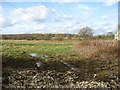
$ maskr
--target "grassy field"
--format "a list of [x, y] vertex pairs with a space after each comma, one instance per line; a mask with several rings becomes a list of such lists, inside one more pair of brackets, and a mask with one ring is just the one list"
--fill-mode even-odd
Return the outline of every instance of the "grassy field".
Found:
[[[12, 66], [17, 66], [13, 63], [15, 60], [16, 64], [18, 60], [18, 64], [20, 64], [26, 67], [28, 66], [28, 68], [32, 66], [32, 65], [35, 66], [32, 63], [34, 63], [34, 60], [32, 59], [41, 59], [39, 58], [34, 58], [30, 56], [30, 53], [35, 53], [43, 55], [48, 55], [49, 57], [64, 56], [68, 55], [72, 53], [74, 53], [74, 52], [70, 50], [73, 46], [79, 43], [79, 41], [53, 41], [37, 40], [39, 41], [35, 40], [33, 41], [27, 40], [3, 40], [3, 48], [2, 46], [3, 51], [2, 56], [3, 54], [3, 62], [7, 62], [5, 61], [10, 60], [8, 65], [10, 64], [10, 61], [13, 65]], [[28, 65], [23, 64], [22, 62], [27, 63], [28, 63], [28, 59], [31, 60]], [[19, 65], [17, 65], [18, 69], [19, 67]], [[30, 63], [31, 62], [31, 65], [29, 65]], [[22, 67], [21, 65], [20, 69]]]
[[23, 54], [23, 53], [27, 55], [28, 55], [33, 52], [34, 53], [42, 54], [51, 55], [63, 52], [72, 48], [73, 46], [74, 45], [78, 43], [78, 41], [41, 41], [43, 40], [39, 41], [35, 41], [21, 40], [4, 40], [3, 43], [3, 48], [4, 52], [3, 50], [3, 55], [5, 55], [9, 57], [15, 57], [13, 58], [17, 57], [21, 57]]
[[[60, 62], [61, 60], [67, 62], [72, 66], [77, 68], [79, 71], [80, 72], [76, 74], [79, 76], [79, 80], [83, 81], [86, 80], [91, 80], [108, 82], [115, 87], [117, 87], [118, 73], [118, 64], [119, 44], [117, 41], [109, 40], [98, 40], [100, 41], [95, 40], [89, 41], [90, 40], [85, 41], [69, 40], [58, 41], [40, 40], [3, 40], [2, 45], [4, 46], [2, 47], [3, 53], [2, 52], [3, 60], [3, 75], [6, 79], [7, 78], [11, 71], [14, 70], [23, 70], [31, 68], [35, 68], [36, 59], [37, 60], [41, 60], [46, 66], [45, 70], [55, 70], [58, 72], [65, 72], [71, 70], [65, 66]], [[36, 53], [42, 55], [48, 55], [48, 57], [43, 59], [38, 57], [32, 57], [31, 58], [30, 53]], [[6, 84], [7, 82], [5, 79], [3, 83]]]

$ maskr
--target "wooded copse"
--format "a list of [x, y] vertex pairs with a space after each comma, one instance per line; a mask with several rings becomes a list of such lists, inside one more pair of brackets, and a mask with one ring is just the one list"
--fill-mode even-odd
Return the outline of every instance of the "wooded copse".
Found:
[[84, 27], [82, 28], [81, 28], [78, 34], [82, 37], [93, 36], [93, 32], [94, 33], [92, 28], [88, 27]]

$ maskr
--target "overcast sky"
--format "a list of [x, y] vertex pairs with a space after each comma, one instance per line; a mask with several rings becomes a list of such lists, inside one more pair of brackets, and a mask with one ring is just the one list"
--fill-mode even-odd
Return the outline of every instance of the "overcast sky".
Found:
[[16, 34], [35, 33], [43, 33], [41, 34], [48, 33], [56, 33], [54, 34], [60, 33], [62, 34], [67, 33], [67, 29], [68, 31], [68, 33], [75, 34], [79, 33], [79, 29], [85, 26], [89, 26], [90, 27], [94, 30], [95, 34], [96, 35], [101, 34], [105, 34], [108, 32], [114, 32], [117, 30], [118, 18], [118, 3], [104, 2], [68, 2], [72, 0], [67, 0], [67, 2], [3, 2], [1, 6], [0, 7], [0, 27], [2, 30], [1, 34]]

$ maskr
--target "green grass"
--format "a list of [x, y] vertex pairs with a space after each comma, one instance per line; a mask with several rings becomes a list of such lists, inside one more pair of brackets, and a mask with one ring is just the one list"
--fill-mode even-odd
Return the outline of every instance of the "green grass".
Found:
[[[61, 70], [63, 70], [64, 70], [64, 68], [62, 64], [63, 69], [61, 67], [61, 65], [60, 60], [64, 58], [62, 57], [69, 57], [71, 54], [76, 53], [72, 51], [72, 49], [75, 45], [79, 43], [79, 41], [71, 40], [57, 41], [41, 40], [3, 40], [2, 43], [2, 51], [3, 51], [2, 55], [3, 69], [7, 69], [11, 68], [18, 69], [35, 68], [36, 66], [35, 67], [36, 60], [42, 60], [44, 64], [45, 63], [46, 63], [46, 67], [50, 68], [51, 69], [55, 69], [56, 67]], [[32, 57], [31, 58], [30, 53], [35, 53], [43, 55], [47, 55], [50, 57], [43, 59], [42, 59], [38, 57]], [[7, 72], [7, 70], [3, 70], [6, 72]]]
[[61, 53], [64, 53], [64, 55], [69, 53], [69, 50], [76, 44], [80, 42], [78, 41], [48, 41], [40, 40], [42, 41], [33, 40], [35, 41], [21, 40], [3, 40], [3, 49], [2, 47], [3, 51], [3, 56], [16, 58], [20, 57], [19, 58], [24, 56], [26, 56], [24, 55], [29, 56], [30, 53], [35, 53], [48, 55], [52, 55], [57, 54], [61, 55]]

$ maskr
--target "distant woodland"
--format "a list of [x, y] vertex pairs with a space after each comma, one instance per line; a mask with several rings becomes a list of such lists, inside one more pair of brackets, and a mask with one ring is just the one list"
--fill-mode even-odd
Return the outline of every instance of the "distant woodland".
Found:
[[95, 40], [100, 39], [105, 40], [109, 39], [107, 40], [111, 39], [114, 39], [114, 35], [111, 35], [107, 34], [109, 35], [104, 35], [90, 36], [84, 36], [84, 37], [78, 34], [7, 34], [5, 35], [6, 34], [2, 35], [2, 40], [65, 40], [69, 39], [78, 40], [85, 40], [83, 39], [87, 40], [85, 39], [91, 40]]

